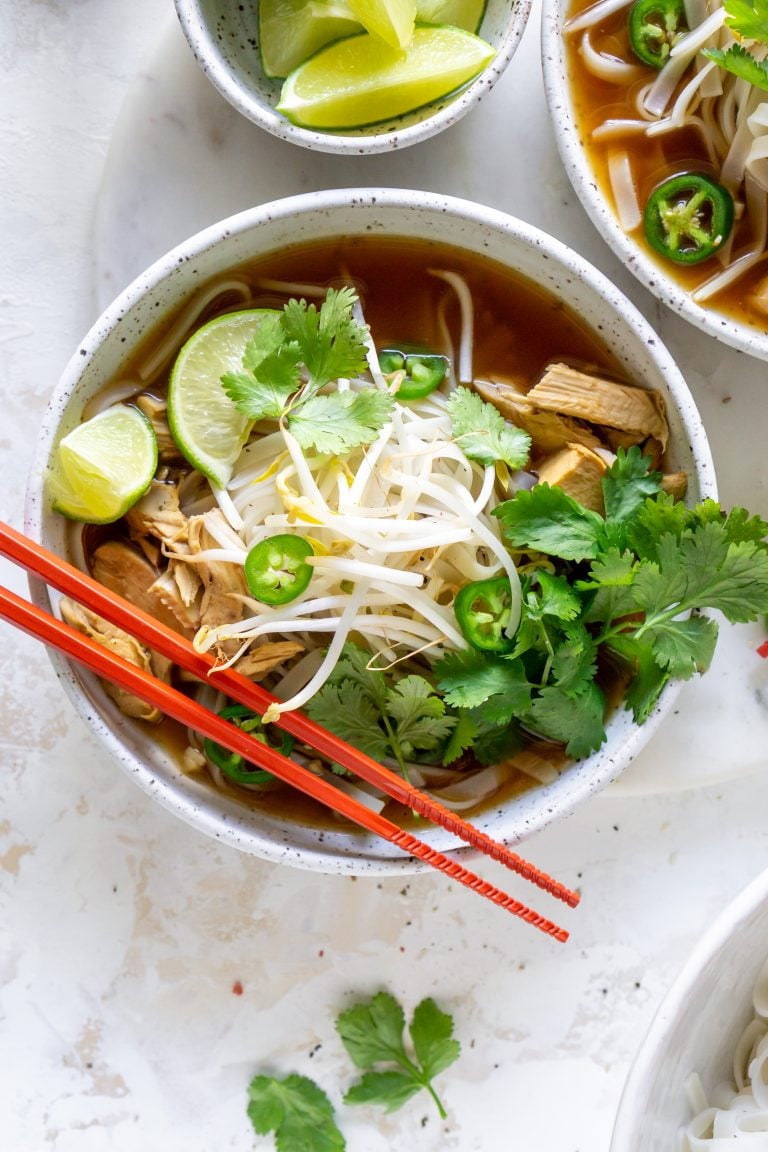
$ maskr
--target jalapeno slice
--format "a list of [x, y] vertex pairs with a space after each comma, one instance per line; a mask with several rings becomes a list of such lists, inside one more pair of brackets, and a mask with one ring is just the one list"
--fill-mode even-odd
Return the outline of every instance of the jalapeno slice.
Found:
[[448, 371], [448, 359], [443, 354], [408, 352], [397, 349], [385, 349], [379, 353], [379, 363], [383, 373], [388, 374], [399, 371], [405, 371], [405, 376], [397, 392], [397, 399], [405, 402], [426, 397], [442, 383]]
[[638, 59], [647, 65], [656, 69], [661, 69], [668, 58], [671, 50], [678, 40], [689, 31], [683, 0], [637, 0], [630, 10], [628, 21], [628, 30], [631, 48]]
[[470, 583], [460, 589], [454, 603], [454, 611], [459, 628], [467, 641], [476, 649], [501, 654], [509, 653], [515, 648], [515, 639], [507, 636], [505, 631], [510, 619], [512, 596], [510, 582], [506, 575]]
[[313, 575], [313, 567], [305, 561], [315, 553], [311, 544], [302, 536], [291, 534], [281, 534], [264, 539], [251, 548], [246, 558], [244, 568], [246, 579], [251, 595], [260, 602], [273, 606], [283, 605], [293, 600], [307, 588]]
[[727, 240], [733, 226], [734, 210], [733, 199], [727, 190], [707, 176], [699, 173], [685, 173], [671, 178], [658, 185], [650, 195], [644, 211], [644, 229], [646, 238], [653, 249], [675, 263], [691, 265], [704, 261], [714, 255]]
[[[222, 773], [226, 779], [232, 783], [249, 786], [268, 786], [276, 783], [276, 778], [270, 773], [249, 764], [242, 756], [227, 749], [207, 737], [204, 741], [205, 755]], [[294, 746], [294, 739], [288, 734], [277, 728], [273, 734], [280, 739], [277, 744], [268, 739], [261, 717], [243, 705], [232, 704], [223, 708], [219, 713], [220, 717], [229, 721], [262, 742], [271, 746], [286, 756], [290, 756]]]

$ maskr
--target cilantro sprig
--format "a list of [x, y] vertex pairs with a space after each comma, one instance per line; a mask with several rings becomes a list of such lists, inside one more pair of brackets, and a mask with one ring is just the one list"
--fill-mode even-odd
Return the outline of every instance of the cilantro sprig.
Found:
[[320, 391], [335, 380], [360, 377], [366, 367], [367, 326], [359, 324], [352, 315], [356, 297], [353, 289], [329, 290], [319, 309], [303, 300], [290, 299], [281, 312], [265, 316], [243, 352], [242, 371], [223, 374], [221, 381], [225, 392], [240, 411], [253, 422], [265, 419], [284, 420], [301, 447], [329, 454], [343, 454], [373, 441], [391, 414], [394, 402], [389, 392], [372, 387], [326, 394]]
[[423, 753], [439, 758], [458, 719], [447, 711], [445, 703], [426, 679], [417, 675], [404, 676], [396, 681], [371, 665], [371, 654], [353, 643], [348, 643], [330, 678], [308, 703], [307, 710], [311, 718], [375, 759], [395, 758], [404, 776], [407, 772], [406, 762]]
[[563, 744], [569, 756], [582, 757], [597, 749], [605, 739], [606, 700], [601, 685], [601, 670], [617, 665], [628, 684], [624, 702], [639, 724], [646, 719], [670, 678], [687, 679], [710, 666], [717, 637], [717, 621], [705, 613], [717, 610], [731, 623], [753, 621], [768, 610], [768, 523], [738, 507], [726, 515], [715, 501], [705, 500], [691, 509], [661, 491], [661, 479], [637, 447], [621, 451], [603, 478], [604, 516], [584, 507], [560, 489], [541, 484], [496, 507], [504, 538], [522, 559], [522, 612], [514, 651], [505, 657], [474, 651], [447, 654], [433, 668], [436, 684], [458, 717], [452, 739], [480, 759], [494, 751], [509, 755], [518, 744], [520, 726]]
[[[396, 1111], [421, 1090], [426, 1090], [432, 1098], [443, 1120], [447, 1114], [433, 1084], [434, 1078], [451, 1065], [460, 1055], [460, 1044], [453, 1036], [453, 1019], [430, 998], [422, 1000], [415, 1009], [409, 1027], [411, 1052], [406, 1049], [404, 1038], [405, 1015], [402, 1007], [392, 995], [382, 990], [368, 1001], [362, 1001], [341, 1012], [336, 1021], [336, 1031], [355, 1066], [365, 1072], [345, 1093], [344, 1104], [379, 1104], [389, 1112]], [[311, 1078], [294, 1073], [282, 1078], [260, 1074], [253, 1078], [248, 1088], [247, 1114], [258, 1135], [274, 1133], [276, 1152], [346, 1152], [346, 1141], [336, 1122], [334, 1107], [326, 1093]]]
[[407, 1054], [404, 1042], [405, 1015], [401, 1006], [394, 997], [381, 991], [367, 1003], [358, 1004], [339, 1015], [336, 1025], [340, 1038], [356, 1066], [365, 1073], [345, 1094], [344, 1101], [349, 1104], [373, 1103], [383, 1105], [387, 1112], [395, 1111], [424, 1088], [432, 1098], [442, 1119], [448, 1114], [432, 1083], [433, 1079], [457, 1059], [460, 1053], [460, 1044], [453, 1036], [453, 1022], [451, 1017], [439, 1009], [434, 1000], [427, 998], [418, 1004], [409, 1025], [412, 1055]]

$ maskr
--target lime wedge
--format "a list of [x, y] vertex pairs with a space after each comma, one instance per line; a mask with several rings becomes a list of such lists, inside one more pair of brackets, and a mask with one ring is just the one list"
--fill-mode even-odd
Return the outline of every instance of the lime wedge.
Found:
[[323, 129], [352, 129], [378, 123], [417, 109], [451, 93], [469, 82], [488, 64], [495, 54], [492, 47], [473, 34], [461, 29], [444, 26], [417, 26], [410, 49], [400, 53], [367, 34], [351, 37], [323, 48], [292, 73], [284, 83], [278, 111], [300, 126]]
[[454, 26], [472, 32], [478, 32], [485, 12], [486, 0], [417, 0], [416, 18], [419, 22]]
[[156, 471], [158, 458], [157, 442], [151, 423], [137, 408], [120, 404], [105, 410], [77, 427], [60, 441], [49, 467], [48, 486], [55, 510], [72, 519], [98, 524], [111, 522], [122, 516], [148, 488]]
[[413, 37], [416, 8], [416, 0], [347, 0], [349, 8], [368, 32], [378, 37], [391, 47], [398, 49], [408, 49]]
[[168, 393], [168, 421], [175, 442], [186, 459], [199, 471], [220, 487], [226, 486], [234, 465], [250, 433], [252, 421], [240, 412], [226, 394], [221, 384], [221, 377], [226, 373], [242, 372], [242, 358], [246, 345], [256, 332], [263, 317], [275, 314], [271, 309], [256, 309], [227, 314], [212, 320], [197, 331], [181, 349], [171, 372]]
[[284, 78], [310, 56], [328, 43], [361, 31], [361, 27], [344, 3], [337, 4], [321, 0], [259, 0], [259, 46], [263, 70], [267, 76]]

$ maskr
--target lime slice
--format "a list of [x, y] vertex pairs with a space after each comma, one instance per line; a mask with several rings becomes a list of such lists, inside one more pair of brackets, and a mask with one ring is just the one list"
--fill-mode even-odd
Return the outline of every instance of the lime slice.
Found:
[[413, 39], [416, 8], [416, 0], [347, 0], [350, 9], [368, 32], [378, 37], [391, 47], [398, 49], [407, 49]]
[[239, 411], [226, 394], [221, 384], [221, 377], [226, 373], [242, 372], [242, 358], [246, 345], [256, 332], [263, 317], [274, 314], [274, 310], [256, 309], [223, 315], [204, 325], [183, 346], [172, 369], [168, 392], [168, 420], [175, 442], [186, 459], [199, 471], [220, 487], [226, 486], [235, 463], [248, 437], [253, 422]]
[[361, 27], [344, 3], [336, 4], [319, 0], [259, 0], [259, 44], [262, 66], [268, 77], [285, 77], [309, 57], [330, 42], [360, 32]]
[[416, 18], [419, 22], [454, 26], [472, 32], [478, 32], [485, 12], [486, 0], [417, 0]]
[[352, 129], [378, 123], [417, 109], [449, 94], [472, 80], [496, 54], [489, 44], [463, 29], [440, 26], [416, 27], [410, 49], [400, 53], [367, 34], [351, 37], [327, 46], [296, 69], [284, 83], [278, 110], [299, 126], [323, 129]]
[[48, 485], [55, 510], [72, 519], [98, 524], [111, 522], [122, 516], [148, 488], [156, 471], [158, 458], [157, 442], [151, 423], [137, 408], [120, 404], [105, 410], [77, 427], [60, 441], [49, 468]]

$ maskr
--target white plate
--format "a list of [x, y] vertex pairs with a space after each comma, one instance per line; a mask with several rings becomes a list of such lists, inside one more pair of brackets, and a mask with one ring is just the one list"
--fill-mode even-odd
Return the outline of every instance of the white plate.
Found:
[[[373, 186], [418, 187], [479, 201], [518, 216], [560, 238], [606, 273], [652, 322], [681, 367], [700, 407], [712, 443], [722, 500], [768, 514], [766, 447], [768, 443], [765, 367], [696, 331], [654, 301], [610, 252], [583, 213], [560, 162], [548, 118], [541, 76], [538, 21], [534, 14], [508, 72], [478, 108], [441, 135], [400, 153], [358, 158], [311, 153], [266, 134], [232, 109], [201, 74], [174, 19], [164, 30], [155, 53], [133, 83], [114, 131], [96, 216], [94, 255], [98, 311], [107, 305], [140, 271], [178, 242], [211, 223], [250, 206], [294, 193], [333, 187]], [[684, 687], [677, 710], [608, 792], [642, 794], [700, 786], [764, 768], [768, 758], [768, 664], [754, 654], [765, 630], [756, 626], [724, 627], [715, 662], [707, 676]]]

